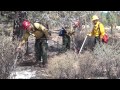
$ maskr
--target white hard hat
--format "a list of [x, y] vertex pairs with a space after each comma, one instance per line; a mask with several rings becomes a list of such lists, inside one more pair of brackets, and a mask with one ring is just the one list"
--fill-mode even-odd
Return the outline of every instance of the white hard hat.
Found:
[[92, 17], [92, 21], [97, 20], [99, 19], [97, 15], [95, 15]]

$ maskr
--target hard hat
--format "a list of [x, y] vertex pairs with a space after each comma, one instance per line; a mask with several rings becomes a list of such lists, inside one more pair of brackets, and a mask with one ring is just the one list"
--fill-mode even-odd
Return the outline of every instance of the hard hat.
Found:
[[26, 21], [23, 21], [22, 25], [25, 31], [26, 29], [27, 31], [27, 27], [28, 29], [31, 24], [28, 20], [24, 20]]
[[100, 19], [97, 17], [99, 16], [94, 15], [92, 18], [92, 21]]
[[39, 29], [40, 25], [39, 23], [34, 23], [34, 26], [37, 28], [35, 29]]

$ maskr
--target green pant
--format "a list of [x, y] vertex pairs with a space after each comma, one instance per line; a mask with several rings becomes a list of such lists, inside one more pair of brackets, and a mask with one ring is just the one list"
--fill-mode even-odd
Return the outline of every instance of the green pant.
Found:
[[35, 52], [36, 60], [42, 62], [43, 65], [47, 63], [47, 51], [48, 47], [47, 40], [44, 40], [36, 39], [35, 44]]
[[101, 44], [99, 43], [104, 43], [103, 39], [102, 41], [100, 41], [100, 37], [95, 37], [94, 42], [95, 46], [97, 43]]
[[94, 41], [94, 45], [97, 45], [95, 44], [100, 43], [100, 38], [99, 37], [95, 37]]
[[64, 35], [63, 38], [63, 42], [62, 51], [66, 51], [70, 49], [70, 36], [66, 35]]

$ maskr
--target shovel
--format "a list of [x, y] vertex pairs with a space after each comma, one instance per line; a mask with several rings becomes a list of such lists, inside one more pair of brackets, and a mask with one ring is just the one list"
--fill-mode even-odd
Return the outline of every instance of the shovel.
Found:
[[82, 50], [85, 43], [88, 36], [86, 34], [86, 36], [81, 47], [79, 51], [79, 55], [80, 54]]

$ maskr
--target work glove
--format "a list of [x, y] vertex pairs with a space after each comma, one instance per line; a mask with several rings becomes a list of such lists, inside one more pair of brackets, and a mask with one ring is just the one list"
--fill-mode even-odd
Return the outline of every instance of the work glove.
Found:
[[87, 36], [91, 36], [91, 34], [87, 34]]

